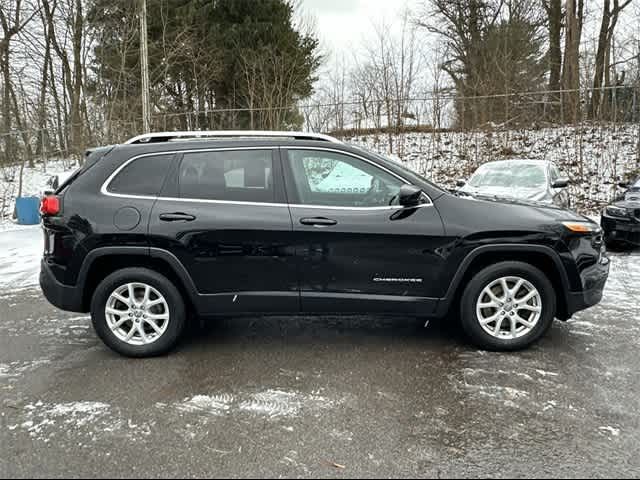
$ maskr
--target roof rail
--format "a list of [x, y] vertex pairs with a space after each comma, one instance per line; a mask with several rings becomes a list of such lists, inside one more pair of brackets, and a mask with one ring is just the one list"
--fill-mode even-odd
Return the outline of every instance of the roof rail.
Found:
[[228, 138], [232, 137], [241, 138], [251, 137], [262, 138], [292, 138], [300, 140], [315, 140], [326, 141], [334, 143], [342, 143], [337, 139], [328, 135], [306, 132], [282, 131], [262, 131], [225, 130], [221, 131], [190, 131], [168, 132], [162, 132], [143, 134], [132, 138], [123, 143], [128, 144], [137, 144], [163, 142], [181, 139], [217, 138]]

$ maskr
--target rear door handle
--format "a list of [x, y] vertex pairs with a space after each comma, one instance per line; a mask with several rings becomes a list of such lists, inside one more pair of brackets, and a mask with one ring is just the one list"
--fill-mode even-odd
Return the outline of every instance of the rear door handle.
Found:
[[316, 226], [319, 227], [324, 227], [336, 225], [338, 223], [336, 220], [323, 217], [316, 217], [312, 218], [304, 218], [300, 219], [300, 223], [304, 225]]
[[197, 218], [193, 215], [180, 212], [175, 212], [173, 213], [164, 213], [159, 215], [160, 220], [165, 222], [186, 221], [193, 221]]

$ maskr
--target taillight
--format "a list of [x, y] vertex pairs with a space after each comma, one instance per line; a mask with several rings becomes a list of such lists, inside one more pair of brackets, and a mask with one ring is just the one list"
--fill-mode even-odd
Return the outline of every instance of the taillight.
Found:
[[40, 207], [40, 211], [42, 215], [56, 215], [60, 213], [60, 202], [59, 197], [53, 195], [49, 195], [42, 198]]

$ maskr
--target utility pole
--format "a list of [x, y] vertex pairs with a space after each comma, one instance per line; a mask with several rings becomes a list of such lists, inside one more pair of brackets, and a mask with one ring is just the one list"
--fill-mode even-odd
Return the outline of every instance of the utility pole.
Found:
[[143, 133], [150, 133], [150, 107], [149, 84], [148, 61], [148, 50], [147, 27], [147, 9], [146, 0], [141, 0], [140, 23], [140, 49], [141, 71], [142, 95], [143, 129]]

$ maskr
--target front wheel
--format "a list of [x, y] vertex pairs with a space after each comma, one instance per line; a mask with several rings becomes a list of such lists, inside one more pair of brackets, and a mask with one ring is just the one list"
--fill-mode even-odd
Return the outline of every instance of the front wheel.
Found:
[[91, 314], [95, 331], [105, 344], [115, 351], [123, 355], [133, 357], [149, 357], [163, 354], [171, 350], [177, 343], [185, 326], [185, 306], [180, 292], [167, 278], [152, 270], [141, 268], [129, 268], [117, 271], [106, 277], [98, 286], [93, 296], [91, 307]]
[[531, 265], [521, 262], [502, 262], [483, 269], [473, 277], [465, 289], [462, 297], [461, 318], [463, 329], [472, 342], [484, 350], [509, 351], [526, 348], [545, 334], [550, 327], [556, 314], [556, 299], [552, 284], [545, 274]]

